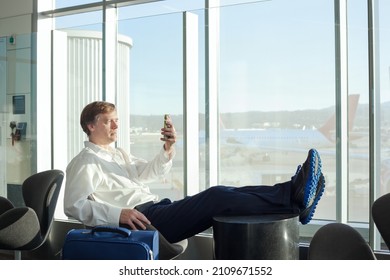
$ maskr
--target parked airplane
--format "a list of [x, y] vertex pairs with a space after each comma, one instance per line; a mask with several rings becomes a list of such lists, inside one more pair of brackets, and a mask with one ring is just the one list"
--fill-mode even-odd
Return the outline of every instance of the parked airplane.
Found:
[[[292, 155], [283, 158], [287, 161], [294, 157], [298, 153], [306, 153], [308, 149], [314, 147], [319, 150], [322, 155], [332, 158], [335, 154], [335, 145], [336, 141], [335, 134], [335, 114], [333, 114], [320, 128], [285, 129], [277, 128], [255, 129], [228, 129], [222, 128], [220, 132], [220, 142], [221, 152], [224, 162], [228, 162], [230, 157], [237, 161], [237, 154], [241, 157], [243, 162], [251, 163], [255, 160], [260, 161], [272, 162], [276, 154], [285, 153], [289, 153]], [[367, 192], [368, 179], [361, 179], [368, 167], [368, 152], [366, 144], [369, 143], [363, 137], [368, 137], [368, 133], [357, 132], [353, 130], [359, 101], [359, 94], [349, 95], [349, 110], [348, 115], [349, 125], [348, 127], [350, 144], [362, 139], [362, 143], [355, 146], [351, 145], [350, 155], [350, 164], [355, 167], [351, 171], [356, 173], [356, 180], [351, 176], [351, 186], [355, 186], [354, 189]], [[390, 159], [386, 156], [381, 159], [381, 193], [385, 193], [390, 191]], [[382, 154], [387, 155], [388, 152], [382, 150]], [[282, 173], [282, 168], [280, 168], [279, 172]], [[332, 189], [329, 184], [328, 190]]]

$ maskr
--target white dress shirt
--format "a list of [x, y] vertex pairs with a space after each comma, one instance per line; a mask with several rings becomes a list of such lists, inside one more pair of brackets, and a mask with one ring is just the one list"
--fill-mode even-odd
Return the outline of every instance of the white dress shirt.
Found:
[[159, 154], [150, 162], [128, 155], [123, 150], [116, 148], [112, 148], [108, 151], [86, 140], [85, 147], [69, 164], [66, 171], [66, 180], [64, 198], [64, 210], [66, 215], [74, 218], [86, 225], [91, 226], [105, 224], [117, 226], [119, 223], [120, 213], [123, 208], [133, 208], [138, 205], [151, 201], [158, 202], [158, 196], [151, 193], [148, 187], [143, 184], [152, 181], [168, 173], [172, 165], [172, 158], [174, 155], [174, 150], [170, 155], [162, 148]]

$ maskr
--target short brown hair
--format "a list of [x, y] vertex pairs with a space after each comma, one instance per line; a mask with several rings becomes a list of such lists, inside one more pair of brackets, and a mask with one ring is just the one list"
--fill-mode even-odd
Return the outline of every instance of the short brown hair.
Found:
[[102, 101], [95, 101], [85, 106], [81, 113], [80, 120], [80, 124], [84, 132], [88, 135], [90, 135], [90, 132], [88, 128], [88, 125], [95, 122], [100, 114], [109, 113], [116, 110], [116, 108], [114, 104], [108, 102]]

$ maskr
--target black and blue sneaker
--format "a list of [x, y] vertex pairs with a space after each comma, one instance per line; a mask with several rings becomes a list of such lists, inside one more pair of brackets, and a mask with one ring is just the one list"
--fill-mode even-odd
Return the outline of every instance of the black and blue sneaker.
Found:
[[313, 149], [310, 149], [306, 160], [302, 166], [298, 166], [297, 172], [292, 178], [292, 201], [298, 206], [301, 211], [303, 211], [312, 205], [313, 201], [317, 193], [317, 188], [320, 177], [322, 173], [321, 170], [322, 165], [321, 163], [321, 159], [317, 150]]
[[325, 179], [323, 174], [321, 174], [318, 182], [315, 195], [309, 202], [309, 206], [300, 213], [299, 218], [300, 222], [304, 225], [309, 223], [311, 220], [314, 214], [317, 205], [324, 192], [325, 186]]

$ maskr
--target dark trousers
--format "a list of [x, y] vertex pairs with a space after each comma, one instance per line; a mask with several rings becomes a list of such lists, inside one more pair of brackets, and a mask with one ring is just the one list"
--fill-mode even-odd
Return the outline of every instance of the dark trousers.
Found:
[[150, 206], [142, 211], [151, 222], [169, 242], [173, 243], [190, 237], [207, 229], [212, 226], [213, 217], [219, 215], [247, 215], [271, 213], [298, 213], [299, 209], [293, 206], [291, 200], [291, 182], [286, 182], [272, 186], [256, 186], [234, 187], [218, 186], [212, 187], [195, 195], [186, 197], [180, 200], [172, 202], [168, 199], [164, 199], [157, 203]]

